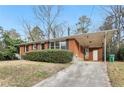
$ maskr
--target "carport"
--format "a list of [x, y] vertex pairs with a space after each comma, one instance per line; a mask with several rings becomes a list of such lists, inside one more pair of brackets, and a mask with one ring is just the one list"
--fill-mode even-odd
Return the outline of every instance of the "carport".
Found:
[[[104, 62], [106, 62], [106, 45], [112, 41], [112, 38], [114, 34], [117, 30], [105, 30], [107, 31], [102, 31], [90, 33], [87, 33], [76, 36], [75, 37], [76, 40], [79, 44], [81, 46], [84, 48], [92, 48], [90, 49], [95, 48], [102, 48], [103, 50], [104, 58]], [[95, 54], [95, 51], [94, 52]]]

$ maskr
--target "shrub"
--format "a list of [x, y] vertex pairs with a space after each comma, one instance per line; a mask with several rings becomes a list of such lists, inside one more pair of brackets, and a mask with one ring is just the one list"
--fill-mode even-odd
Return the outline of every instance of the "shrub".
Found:
[[4, 55], [5, 60], [11, 60], [15, 59], [15, 53], [9, 49], [5, 49], [3, 53]]
[[3, 52], [0, 51], [0, 60], [4, 60], [5, 59], [4, 56]]
[[69, 51], [65, 50], [58, 50], [52, 49], [50, 50], [49, 48], [48, 50], [36, 51], [29, 52], [24, 55], [23, 58], [26, 60], [37, 61], [46, 62], [61, 63], [66, 63], [72, 61], [73, 55], [73, 53]]
[[15, 53], [9, 49], [5, 49], [2, 51], [0, 51], [0, 60], [9, 60], [18, 59], [15, 57]]

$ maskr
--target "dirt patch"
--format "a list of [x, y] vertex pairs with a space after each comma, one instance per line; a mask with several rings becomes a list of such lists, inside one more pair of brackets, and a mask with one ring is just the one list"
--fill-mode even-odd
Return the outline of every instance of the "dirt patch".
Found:
[[19, 61], [6, 61], [0, 62], [0, 86], [13, 86], [26, 87], [31, 86], [46, 78], [67, 67], [72, 64], [68, 63], [69, 64], [60, 64], [50, 63], [40, 62], [36, 62], [21, 60], [17, 60]]

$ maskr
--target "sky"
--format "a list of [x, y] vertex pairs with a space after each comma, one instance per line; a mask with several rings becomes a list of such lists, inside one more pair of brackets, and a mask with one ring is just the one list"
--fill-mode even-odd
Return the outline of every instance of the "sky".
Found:
[[[29, 22], [35, 25], [39, 25], [40, 24], [38, 20], [36, 18], [34, 14], [33, 9], [34, 6], [26, 5], [15, 5], [17, 6], [11, 5], [7, 6], [1, 5], [0, 8], [0, 27], [1, 25], [4, 29], [9, 30], [13, 28], [17, 30], [17, 32], [21, 34], [22, 35], [24, 35], [24, 31], [22, 30], [24, 30], [22, 26], [22, 18], [26, 19]], [[105, 12], [101, 7], [103, 6], [95, 6], [79, 5], [75, 5], [69, 6], [71, 5], [65, 6], [66, 5], [62, 6], [60, 7], [62, 7], [61, 12], [59, 17], [59, 21], [61, 22], [65, 22], [71, 26], [71, 27], [76, 26], [74, 25], [78, 22], [78, 18], [83, 15], [85, 15], [91, 18], [91, 22], [90, 31], [96, 31], [101, 24], [102, 24], [104, 19], [106, 15], [104, 12]]]

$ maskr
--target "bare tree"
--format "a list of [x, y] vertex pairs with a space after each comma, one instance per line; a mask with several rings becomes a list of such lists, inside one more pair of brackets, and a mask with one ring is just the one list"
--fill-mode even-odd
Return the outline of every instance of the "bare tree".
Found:
[[21, 38], [19, 33], [17, 33], [16, 29], [13, 28], [7, 32], [9, 34], [10, 38], [16, 39], [20, 39]]
[[113, 26], [113, 20], [111, 16], [107, 16], [104, 21], [103, 24], [98, 28], [102, 31], [105, 30], [109, 30], [113, 29], [112, 24]]
[[86, 16], [82, 16], [79, 18], [79, 22], [75, 25], [77, 25], [77, 33], [87, 33], [88, 31], [88, 27], [89, 29], [90, 23], [91, 23], [90, 18], [89, 18]]
[[112, 28], [114, 29], [118, 29], [117, 36], [119, 38], [117, 38], [119, 42], [120, 42], [123, 37], [122, 35], [124, 35], [121, 33], [124, 33], [124, 6], [118, 5], [114, 6], [110, 6], [106, 8], [105, 6], [104, 10], [107, 12], [108, 16], [111, 16], [112, 18]]
[[24, 19], [22, 21], [22, 25], [24, 29], [25, 33], [26, 36], [29, 41], [34, 41], [34, 39], [31, 33], [32, 28], [31, 24]]
[[45, 34], [49, 40], [51, 37], [49, 36], [53, 33], [55, 32], [53, 31], [52, 31], [55, 27], [57, 23], [58, 26], [57, 21], [56, 23], [58, 16], [59, 18], [60, 10], [61, 10], [60, 6], [45, 5], [41, 5], [41, 6], [34, 7], [34, 13], [37, 19], [40, 20], [41, 24], [42, 27], [45, 33]]
[[34, 40], [34, 41], [38, 41], [44, 39], [44, 34], [42, 30], [41, 30], [39, 26], [35, 26], [31, 31], [31, 34]]
[[53, 38], [57, 38], [62, 37], [67, 30], [68, 30], [66, 22], [58, 24], [54, 24], [53, 29], [52, 27], [52, 32]]
[[[111, 21], [112, 29], [118, 29], [117, 33], [115, 33], [115, 37], [113, 38], [116, 38], [112, 41], [115, 43], [112, 43], [114, 47], [118, 47], [114, 49], [116, 49], [116, 52], [118, 52], [120, 48], [122, 40], [124, 39], [124, 6], [118, 5], [114, 6], [116, 5], [112, 6], [109, 6], [102, 8], [106, 11], [107, 15], [107, 16], [111, 16], [112, 20], [111, 19], [112, 23]], [[119, 55], [118, 58], [120, 58]]]

